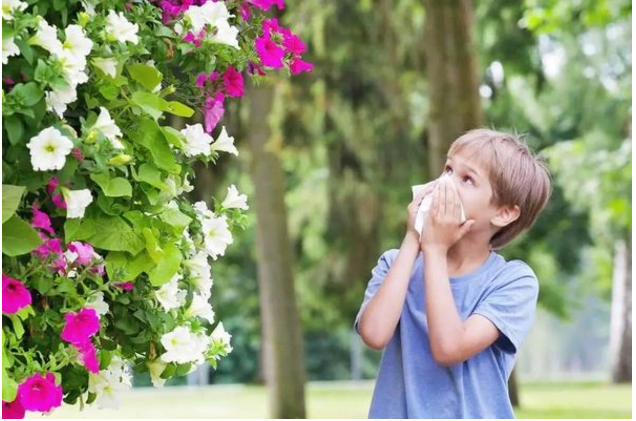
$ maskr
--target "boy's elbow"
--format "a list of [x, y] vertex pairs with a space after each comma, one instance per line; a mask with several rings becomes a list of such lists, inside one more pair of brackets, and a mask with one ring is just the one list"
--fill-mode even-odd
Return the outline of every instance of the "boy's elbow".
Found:
[[361, 322], [359, 325], [359, 333], [364, 343], [369, 347], [375, 350], [381, 350], [385, 348], [388, 343], [388, 339], [383, 338], [371, 329], [371, 331], [367, 325]]
[[449, 367], [455, 365], [464, 361], [464, 360], [455, 349], [451, 348], [438, 348], [434, 347], [431, 351], [434, 361], [439, 365], [445, 367]]

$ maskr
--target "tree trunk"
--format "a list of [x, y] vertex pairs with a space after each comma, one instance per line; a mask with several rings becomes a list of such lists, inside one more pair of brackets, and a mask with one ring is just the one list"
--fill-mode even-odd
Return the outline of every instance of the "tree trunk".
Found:
[[631, 383], [632, 379], [632, 264], [631, 255], [632, 247], [630, 233], [628, 232], [625, 239], [621, 239], [616, 242], [614, 258], [611, 319], [610, 340], [610, 352], [612, 364], [612, 382], [617, 383]]
[[264, 337], [265, 376], [270, 399], [271, 417], [276, 418], [305, 418], [304, 384], [305, 380], [302, 337], [299, 316], [296, 302], [292, 272], [292, 255], [287, 224], [287, 214], [284, 197], [285, 185], [283, 170], [276, 149], [271, 147], [269, 117], [275, 92], [272, 85], [263, 84], [258, 88], [249, 89], [249, 124], [247, 132], [250, 148], [250, 168], [255, 191], [254, 201], [256, 212], [256, 239], [260, 303]]
[[429, 164], [432, 178], [440, 175], [446, 154], [452, 142], [465, 131], [476, 128], [481, 124], [482, 114], [479, 94], [476, 58], [472, 37], [473, 23], [472, 2], [468, 0], [424, 0], [426, 11], [426, 21], [424, 35], [427, 74], [430, 106], [429, 125]]

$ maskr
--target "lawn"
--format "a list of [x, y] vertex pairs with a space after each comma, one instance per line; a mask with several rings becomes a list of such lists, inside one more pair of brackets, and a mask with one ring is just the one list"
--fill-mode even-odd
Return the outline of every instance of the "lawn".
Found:
[[[264, 387], [237, 385], [220, 385], [196, 388], [178, 387], [159, 389], [146, 388], [134, 389], [126, 398], [119, 411], [88, 409], [82, 412], [73, 407], [64, 407], [51, 414], [50, 418], [267, 418], [267, 399]], [[528, 383], [522, 385], [521, 392], [522, 408], [517, 411], [517, 418], [632, 418], [631, 394], [631, 385], [616, 386], [599, 383]], [[307, 388], [308, 416], [312, 418], [365, 418], [371, 397], [373, 383], [330, 382], [326, 383], [311, 383]], [[41, 418], [33, 412], [26, 418]]]

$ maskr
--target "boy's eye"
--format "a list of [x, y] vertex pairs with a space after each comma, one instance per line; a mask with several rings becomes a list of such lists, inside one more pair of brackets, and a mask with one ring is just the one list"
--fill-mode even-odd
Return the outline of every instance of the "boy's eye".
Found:
[[[462, 179], [462, 181], [470, 184], [474, 184], [474, 180], [469, 176], [464, 176]], [[449, 174], [453, 172], [452, 168], [450, 166], [446, 165], [444, 169], [444, 173], [449, 173]]]

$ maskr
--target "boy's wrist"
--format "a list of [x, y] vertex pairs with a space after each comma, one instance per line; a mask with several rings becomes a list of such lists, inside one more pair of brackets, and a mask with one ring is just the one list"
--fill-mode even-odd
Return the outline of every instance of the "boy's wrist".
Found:
[[440, 257], [446, 257], [448, 250], [448, 249], [442, 246], [437, 245], [433, 245], [423, 244], [421, 248], [422, 252], [425, 256]]

